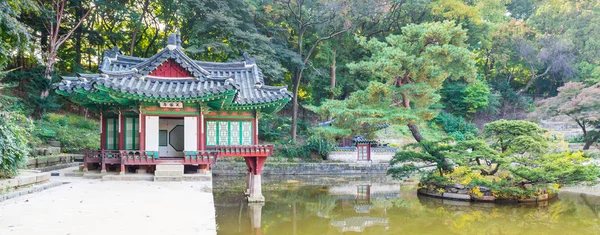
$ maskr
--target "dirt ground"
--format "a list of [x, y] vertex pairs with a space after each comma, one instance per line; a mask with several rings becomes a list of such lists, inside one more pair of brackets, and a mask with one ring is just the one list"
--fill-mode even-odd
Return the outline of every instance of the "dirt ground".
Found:
[[57, 234], [64, 235], [92, 235], [99, 234], [106, 235], [129, 234], [216, 234], [216, 227], [214, 203], [212, 193], [206, 190], [210, 187], [210, 182], [166, 182], [132, 181], [126, 182], [91, 180], [76, 178], [53, 177], [52, 180], [63, 180], [71, 183], [52, 188], [44, 191], [0, 202], [0, 235], [7, 235], [17, 234], [30, 235], [36, 234], [51, 235]]

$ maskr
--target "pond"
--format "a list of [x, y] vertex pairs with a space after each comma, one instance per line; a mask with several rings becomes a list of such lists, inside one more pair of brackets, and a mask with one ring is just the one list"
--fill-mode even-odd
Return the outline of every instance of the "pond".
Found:
[[324, 234], [527, 234], [600, 234], [600, 198], [576, 194], [561, 193], [556, 200], [539, 204], [506, 205], [453, 201], [417, 196], [414, 183], [399, 182], [384, 176], [353, 177], [349, 176], [283, 176], [264, 175], [263, 180], [263, 194], [266, 199], [266, 203], [248, 205], [241, 193], [244, 187], [245, 178], [219, 176], [213, 177], [214, 197], [219, 235], [239, 234], [305, 235]]

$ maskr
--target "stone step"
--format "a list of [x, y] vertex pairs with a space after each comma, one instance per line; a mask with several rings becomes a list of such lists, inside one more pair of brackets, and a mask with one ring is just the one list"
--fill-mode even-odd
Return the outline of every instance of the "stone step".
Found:
[[175, 164], [160, 164], [156, 165], [156, 171], [179, 171], [183, 172], [184, 170], [184, 166], [183, 164], [179, 164], [173, 163]]
[[155, 176], [183, 176], [183, 168], [181, 171], [177, 170], [156, 170], [154, 173]]
[[154, 176], [154, 181], [161, 182], [179, 181], [183, 181], [183, 176]]

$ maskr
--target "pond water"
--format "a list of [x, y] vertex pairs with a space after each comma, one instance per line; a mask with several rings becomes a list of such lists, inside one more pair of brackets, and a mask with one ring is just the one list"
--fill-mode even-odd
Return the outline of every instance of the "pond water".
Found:
[[561, 193], [558, 199], [545, 203], [529, 205], [504, 205], [453, 201], [417, 196], [414, 184], [398, 182], [383, 176], [356, 177], [342, 176], [306, 176], [286, 177], [264, 175], [263, 180], [263, 194], [267, 201], [263, 204], [248, 205], [241, 193], [245, 185], [245, 177], [230, 177], [218, 176], [213, 178], [214, 196], [218, 234], [222, 235], [237, 234], [305, 235], [324, 234], [526, 234], [600, 234], [600, 198], [566, 193]]

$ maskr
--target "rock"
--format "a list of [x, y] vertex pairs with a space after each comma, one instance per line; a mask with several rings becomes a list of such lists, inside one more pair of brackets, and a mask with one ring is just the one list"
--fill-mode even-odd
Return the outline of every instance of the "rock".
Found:
[[529, 190], [532, 189], [533, 185], [531, 184], [525, 184], [523, 185], [525, 189]]
[[48, 144], [53, 147], [61, 147], [61, 143], [58, 141], [48, 141]]
[[457, 193], [458, 191], [458, 189], [454, 188], [449, 188], [448, 191], [452, 193]]
[[479, 186], [480, 193], [481, 192], [488, 192], [491, 190], [488, 188], [483, 186]]
[[471, 200], [471, 196], [467, 194], [448, 193], [444, 193], [443, 196], [445, 198], [461, 200]]
[[491, 202], [495, 201], [495, 197], [493, 196], [480, 196], [472, 195], [472, 198], [477, 201], [482, 201]]
[[467, 189], [459, 189], [457, 192], [457, 193], [462, 194], [468, 194], [469, 192], [469, 190]]
[[456, 183], [454, 183], [447, 186], [450, 187], [458, 189], [464, 189], [465, 187], [466, 186]]

